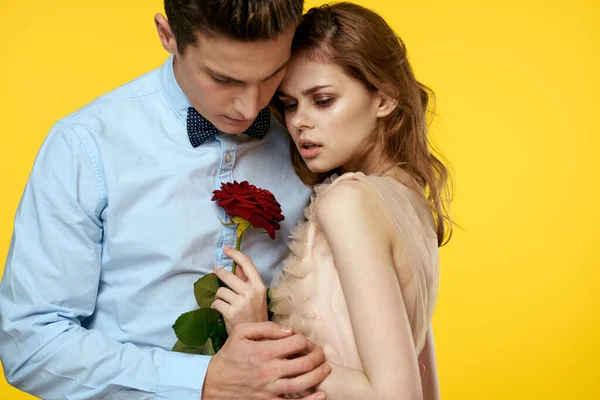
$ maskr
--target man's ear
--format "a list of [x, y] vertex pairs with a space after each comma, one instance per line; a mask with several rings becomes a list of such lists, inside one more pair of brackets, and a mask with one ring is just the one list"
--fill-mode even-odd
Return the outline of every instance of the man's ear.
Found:
[[377, 117], [382, 118], [386, 117], [397, 108], [398, 104], [397, 100], [391, 97], [380, 90], [377, 95], [378, 97]]
[[160, 40], [162, 45], [165, 50], [171, 54], [177, 53], [177, 44], [169, 23], [167, 19], [161, 14], [157, 14], [154, 18], [155, 23]]

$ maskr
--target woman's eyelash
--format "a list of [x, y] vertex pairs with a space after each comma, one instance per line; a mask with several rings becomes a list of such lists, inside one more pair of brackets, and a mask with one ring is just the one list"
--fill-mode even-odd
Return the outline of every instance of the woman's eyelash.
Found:
[[325, 107], [331, 104], [333, 100], [333, 98], [327, 98], [325, 99], [319, 99], [315, 100], [315, 104], [320, 107]]
[[[314, 100], [314, 104], [318, 107], [323, 108], [330, 106], [334, 99], [332, 98], [325, 98], [323, 99], [318, 99]], [[293, 102], [295, 103], [283, 103], [283, 107], [284, 111], [294, 111], [297, 107], [297, 103]]]
[[295, 103], [283, 103], [283, 109], [286, 111], [290, 111], [294, 110], [297, 106], [297, 104]]

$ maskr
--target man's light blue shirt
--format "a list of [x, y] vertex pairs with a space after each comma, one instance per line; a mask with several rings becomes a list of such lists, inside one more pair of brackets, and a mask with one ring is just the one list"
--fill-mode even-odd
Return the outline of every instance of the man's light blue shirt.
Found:
[[221, 182], [246, 181], [272, 191], [281, 204], [285, 218], [275, 241], [252, 231], [245, 235], [242, 250], [255, 262], [267, 284], [289, 250], [285, 244], [290, 230], [301, 217], [311, 192], [296, 177], [290, 163], [287, 132], [272, 116], [270, 133], [262, 140], [242, 135], [222, 135], [193, 149], [186, 134], [186, 118], [189, 102], [174, 78], [172, 57], [160, 68], [111, 92], [55, 124], [39, 152], [15, 217], [14, 232], [0, 289], [0, 357], [9, 383], [44, 399], [135, 398], [199, 400], [210, 357], [170, 352], [177, 339], [171, 326], [181, 313], [198, 308], [193, 296], [193, 283], [216, 266], [231, 266], [221, 249], [225, 245], [235, 247], [235, 229], [221, 224], [228, 217], [210, 198]]

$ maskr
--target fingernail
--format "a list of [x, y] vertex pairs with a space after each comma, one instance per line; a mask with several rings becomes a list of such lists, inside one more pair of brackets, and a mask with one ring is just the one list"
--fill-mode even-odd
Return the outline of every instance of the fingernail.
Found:
[[330, 367], [327, 363], [324, 367], [324, 372], [327, 374], [331, 373], [332, 370], [331, 365]]
[[292, 328], [288, 327], [286, 327], [282, 326], [281, 328], [280, 326], [281, 331], [285, 333], [291, 333], [293, 332]]
[[326, 397], [324, 393], [320, 393], [316, 396], [316, 400], [325, 400], [326, 398]]
[[225, 252], [226, 251], [233, 249], [232, 248], [228, 246], [224, 246], [223, 248]]

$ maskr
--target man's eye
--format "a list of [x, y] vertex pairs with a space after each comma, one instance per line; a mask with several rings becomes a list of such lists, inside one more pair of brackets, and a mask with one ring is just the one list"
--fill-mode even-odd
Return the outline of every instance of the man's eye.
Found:
[[233, 82], [227, 79], [222, 79], [212, 76], [214, 77], [212, 77], [215, 82], [222, 85], [229, 85], [233, 83]]

